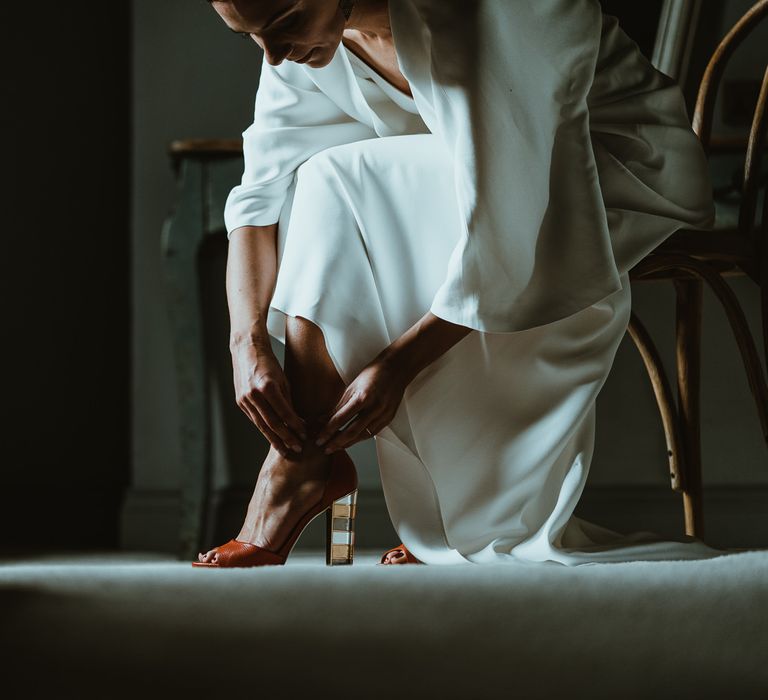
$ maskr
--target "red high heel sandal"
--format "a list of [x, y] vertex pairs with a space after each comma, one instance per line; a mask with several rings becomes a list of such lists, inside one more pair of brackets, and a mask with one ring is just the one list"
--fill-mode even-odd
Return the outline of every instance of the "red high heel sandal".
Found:
[[381, 557], [380, 564], [385, 564], [384, 560], [386, 559], [387, 555], [394, 552], [401, 551], [405, 554], [406, 560], [405, 564], [422, 564], [422, 562], [415, 557], [405, 546], [402, 542], [400, 545], [391, 549], [386, 551]]
[[212, 562], [192, 562], [192, 566], [215, 568], [248, 567], [268, 565], [283, 565], [302, 532], [314, 518], [326, 512], [326, 565], [352, 565], [354, 552], [354, 527], [356, 511], [357, 485], [357, 475], [354, 463], [344, 449], [332, 454], [331, 470], [321, 501], [302, 517], [279, 550], [274, 552], [249, 543], [234, 539], [218, 547]]

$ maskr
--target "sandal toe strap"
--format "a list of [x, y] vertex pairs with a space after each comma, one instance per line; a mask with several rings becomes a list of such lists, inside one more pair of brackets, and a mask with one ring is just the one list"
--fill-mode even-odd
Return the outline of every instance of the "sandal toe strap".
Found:
[[225, 544], [218, 547], [216, 551], [216, 558], [213, 562], [222, 567], [235, 567], [277, 564], [283, 564], [284, 560], [281, 556], [253, 544], [232, 539]]

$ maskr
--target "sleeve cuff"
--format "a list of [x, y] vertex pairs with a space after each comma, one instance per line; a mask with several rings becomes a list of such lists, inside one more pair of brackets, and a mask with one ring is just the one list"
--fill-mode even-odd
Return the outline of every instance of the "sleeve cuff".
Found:
[[224, 210], [224, 222], [228, 240], [235, 229], [245, 226], [266, 226], [278, 222], [287, 197], [287, 189], [294, 177], [293, 173], [267, 186], [256, 186], [238, 185], [232, 189], [227, 199]]

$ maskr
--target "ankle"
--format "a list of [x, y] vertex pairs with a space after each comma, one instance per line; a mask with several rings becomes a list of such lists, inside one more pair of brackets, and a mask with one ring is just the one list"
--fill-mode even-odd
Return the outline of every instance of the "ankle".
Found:
[[320, 478], [326, 478], [331, 462], [331, 455], [325, 455], [320, 447], [314, 446], [310, 447], [306, 445], [302, 453], [290, 454], [284, 457], [278, 453], [277, 457], [264, 463], [261, 470], [267, 478], [271, 480], [276, 479], [281, 481], [300, 482], [305, 479]]
[[306, 439], [301, 442], [302, 452], [291, 454], [288, 461], [298, 461], [308, 459], [321, 458], [327, 458], [331, 456], [324, 453], [325, 445], [319, 446], [314, 443], [318, 436], [326, 426], [330, 415], [329, 413], [321, 414], [314, 413], [309, 415], [302, 415], [303, 420], [305, 421]]
[[302, 452], [289, 456], [288, 460], [292, 462], [303, 462], [310, 461], [317, 462], [319, 461], [324, 462], [330, 460], [331, 455], [326, 455], [324, 451], [325, 446], [319, 446], [315, 445], [316, 435], [309, 435], [307, 439], [302, 444]]

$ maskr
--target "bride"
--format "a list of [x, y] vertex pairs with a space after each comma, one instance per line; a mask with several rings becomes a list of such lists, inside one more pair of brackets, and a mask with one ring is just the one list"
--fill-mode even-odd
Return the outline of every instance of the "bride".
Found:
[[[264, 50], [253, 123], [244, 133], [245, 173], [226, 201], [225, 220], [229, 242], [226, 283], [231, 325], [230, 344], [237, 404], [271, 444], [238, 536], [200, 555], [194, 565], [220, 567], [283, 564], [308, 521], [325, 512], [328, 518], [328, 564], [352, 563], [357, 475], [345, 448], [374, 436], [387, 508], [402, 543], [382, 555], [383, 564], [556, 563], [572, 565], [639, 559], [699, 558], [721, 554], [693, 537], [664, 542], [650, 532], [624, 536], [572, 516], [587, 479], [594, 441], [595, 403], [627, 326], [631, 304], [628, 270], [680, 226], [709, 226], [714, 216], [705, 158], [689, 126], [679, 86], [651, 66], [611, 16], [603, 16], [597, 0], [539, 0], [532, 2], [394, 0], [208, 0], [226, 26]], [[270, 335], [286, 344], [284, 369], [271, 351]]]

